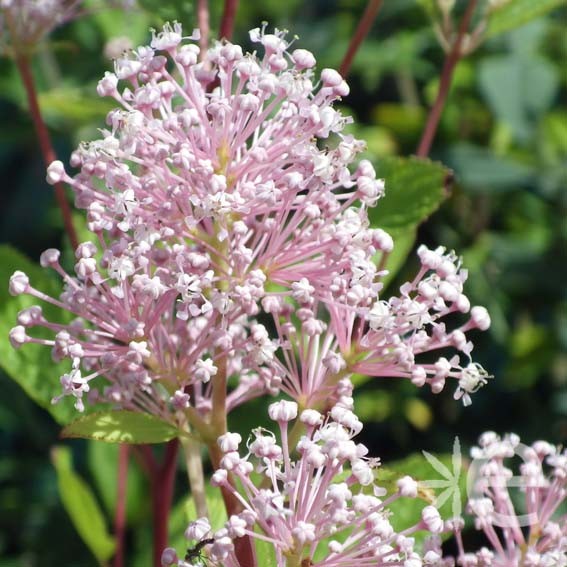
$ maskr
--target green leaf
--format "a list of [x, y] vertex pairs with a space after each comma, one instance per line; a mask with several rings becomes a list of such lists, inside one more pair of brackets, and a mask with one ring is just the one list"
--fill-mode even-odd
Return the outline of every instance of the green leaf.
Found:
[[[19, 311], [41, 302], [29, 296], [21, 295], [13, 298], [8, 292], [8, 279], [16, 269], [23, 271], [28, 275], [33, 286], [51, 296], [58, 296], [60, 292], [60, 282], [50, 276], [49, 271], [42, 268], [10, 246], [0, 244], [0, 319], [0, 365], [5, 372], [22, 387], [29, 397], [42, 407], [49, 411], [58, 423], [63, 424], [69, 423], [77, 413], [70, 398], [65, 398], [55, 405], [51, 403], [52, 398], [61, 392], [59, 376], [69, 371], [69, 364], [53, 362], [49, 347], [36, 344], [26, 344], [17, 351], [12, 347], [8, 338], [10, 329], [17, 324], [16, 318]], [[60, 310], [48, 304], [41, 304], [47, 319], [58, 322], [63, 322], [63, 315]], [[52, 333], [38, 327], [29, 333], [38, 338], [52, 337]]]
[[[223, 528], [224, 523], [228, 520], [224, 502], [222, 495], [219, 489], [207, 484], [205, 490], [208, 512], [209, 512], [208, 517], [213, 531]], [[185, 503], [185, 509], [186, 523], [197, 518], [197, 514], [195, 505], [193, 499], [189, 498]]]
[[415, 158], [388, 157], [381, 160], [375, 165], [377, 176], [385, 179], [386, 194], [369, 213], [373, 225], [386, 229], [404, 229], [416, 227], [435, 211], [447, 196], [451, 172], [441, 164], [425, 159]]
[[52, 453], [52, 460], [57, 473], [58, 487], [62, 503], [79, 535], [90, 550], [101, 564], [109, 560], [113, 554], [116, 546], [114, 538], [109, 534], [104, 516], [90, 488], [78, 474], [73, 470], [70, 449], [65, 447], [56, 447]]
[[171, 424], [152, 415], [148, 414], [125, 410], [118, 410], [91, 414], [74, 421], [65, 427], [62, 432], [62, 437], [73, 438], [84, 438], [113, 443], [146, 444], [166, 442], [178, 436], [180, 432]]
[[510, 159], [499, 157], [486, 148], [463, 142], [453, 145], [446, 155], [446, 161], [455, 169], [457, 180], [461, 182], [470, 193], [491, 193], [511, 191], [530, 182], [534, 172], [531, 167]]
[[385, 267], [390, 273], [384, 280], [385, 286], [391, 281], [403, 264], [412, 248], [415, 239], [417, 227], [438, 208], [442, 201], [447, 197], [452, 172], [441, 164], [425, 159], [415, 158], [387, 157], [382, 159], [375, 165], [377, 176], [385, 179], [385, 196], [379, 200], [376, 206], [368, 211], [372, 226], [382, 228], [391, 234], [394, 241], [394, 250], [388, 257]]
[[487, 26], [485, 37], [489, 38], [506, 32], [521, 26], [533, 20], [542, 16], [565, 3], [564, 0], [510, 0], [502, 2], [500, 6], [491, 10], [488, 17]]
[[559, 78], [554, 66], [544, 58], [529, 52], [523, 52], [502, 56], [486, 57], [479, 65], [479, 79], [481, 91], [490, 108], [498, 120], [508, 125], [518, 140], [525, 141], [529, 139], [537, 118], [550, 107], [553, 102], [559, 86]]
[[112, 108], [116, 107], [116, 103], [110, 99], [104, 99], [88, 94], [81, 89], [72, 87], [62, 86], [40, 93], [38, 98], [41, 110], [47, 122], [55, 125], [64, 122], [71, 122], [75, 125], [89, 124], [93, 122], [100, 122]]
[[387, 258], [386, 267], [389, 273], [380, 279], [385, 288], [388, 286], [401, 269], [413, 247], [416, 237], [416, 227], [410, 227], [405, 229], [389, 229], [388, 232], [392, 237], [394, 241], [394, 248]]

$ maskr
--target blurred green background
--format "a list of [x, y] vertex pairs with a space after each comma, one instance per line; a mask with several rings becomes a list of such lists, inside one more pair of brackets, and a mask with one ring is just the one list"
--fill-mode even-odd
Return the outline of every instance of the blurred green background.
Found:
[[[488, 27], [487, 38], [474, 53], [459, 63], [430, 157], [452, 168], [455, 178], [450, 197], [418, 230], [418, 241], [433, 246], [442, 244], [462, 255], [469, 272], [468, 294], [473, 304], [486, 305], [494, 322], [489, 332], [475, 336], [475, 359], [496, 376], [474, 399], [469, 409], [454, 401], [449, 389], [436, 397], [401, 381], [367, 381], [357, 393], [356, 408], [366, 424], [365, 440], [382, 460], [397, 459], [415, 451], [450, 452], [455, 435], [469, 448], [482, 431], [517, 432], [527, 443], [543, 437], [557, 443], [567, 440], [567, 298], [565, 294], [567, 222], [567, 45], [564, 2], [510, 0], [517, 7]], [[434, 3], [426, 0], [385, 1], [371, 32], [358, 53], [349, 78], [352, 94], [342, 103], [355, 118], [354, 133], [368, 142], [368, 154], [378, 164], [383, 157], [414, 154], [437, 87], [443, 56], [429, 13]], [[0, 566], [89, 566], [98, 564], [77, 535], [60, 501], [56, 473], [49, 454], [58, 440], [59, 427], [48, 412], [36, 405], [12, 379], [0, 371]], [[148, 41], [148, 28], [176, 18], [189, 30], [196, 26], [192, 2], [145, 0], [129, 11], [97, 10], [55, 32], [34, 56], [34, 69], [41, 95], [41, 104], [59, 157], [65, 162], [79, 141], [94, 138], [112, 104], [95, 96], [95, 84], [112, 63], [102, 52], [109, 39], [127, 36], [135, 46]], [[50, 246], [68, 248], [27, 111], [23, 89], [13, 63], [6, 57], [0, 59], [0, 243], [11, 245], [36, 263], [41, 251]], [[261, 3], [241, 0], [233, 39], [248, 46], [247, 30], [265, 21], [298, 35], [297, 45], [314, 51], [320, 67], [338, 67], [365, 4], [359, 0], [265, 0]], [[72, 448], [75, 468], [92, 487], [110, 523], [114, 504], [116, 447], [79, 441], [64, 444]], [[146, 481], [134, 461], [129, 476], [128, 565], [149, 565], [149, 510]], [[233, 426], [245, 431], [254, 426], [247, 411], [233, 416]], [[211, 27], [216, 33], [223, 3], [211, 0]], [[38, 375], [47, 383], [58, 384], [58, 372], [47, 364]], [[2, 330], [12, 327], [14, 312], [1, 305]], [[412, 254], [395, 281], [416, 269]], [[181, 529], [184, 517], [179, 506], [172, 530]], [[459, 16], [464, 3], [457, 1], [455, 9]], [[181, 469], [177, 492], [183, 492]], [[479, 15], [488, 3], [481, 1]]]

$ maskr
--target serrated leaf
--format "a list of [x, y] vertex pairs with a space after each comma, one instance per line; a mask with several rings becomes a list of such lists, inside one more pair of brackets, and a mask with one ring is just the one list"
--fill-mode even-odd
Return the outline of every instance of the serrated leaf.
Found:
[[62, 437], [71, 438], [83, 438], [112, 443], [147, 444], [166, 442], [180, 435], [179, 430], [169, 423], [149, 414], [125, 410], [94, 413], [76, 420], [65, 427], [61, 433]]
[[115, 540], [108, 531], [105, 518], [90, 488], [78, 474], [73, 470], [70, 449], [65, 447], [56, 447], [52, 453], [52, 460], [57, 474], [58, 488], [62, 503], [80, 537], [101, 564], [109, 560], [113, 554], [116, 546]]
[[[17, 351], [11, 346], [8, 336], [10, 329], [17, 324], [17, 315], [20, 310], [42, 302], [29, 296], [21, 295], [13, 298], [8, 292], [8, 279], [16, 269], [23, 271], [29, 276], [32, 285], [51, 296], [58, 296], [60, 291], [60, 282], [50, 276], [49, 272], [33, 262], [12, 247], [5, 245], [0, 245], [0, 365], [5, 372], [23, 388], [27, 395], [39, 405], [49, 411], [58, 423], [63, 424], [69, 423], [77, 414], [71, 399], [65, 398], [55, 405], [51, 403], [52, 398], [61, 392], [59, 377], [70, 369], [68, 364], [53, 362], [49, 348], [38, 344], [26, 344]], [[53, 321], [61, 322], [64, 315], [55, 307], [43, 303], [42, 307], [47, 318]], [[31, 335], [40, 338], [52, 337], [52, 334], [39, 327], [30, 331]]]
[[438, 208], [447, 195], [452, 176], [451, 171], [441, 164], [425, 159], [415, 158], [387, 157], [382, 159], [375, 165], [377, 176], [385, 180], [385, 196], [379, 200], [376, 206], [368, 211], [372, 226], [382, 228], [390, 233], [394, 241], [394, 251], [389, 255], [385, 267], [389, 272], [383, 281], [386, 286], [395, 276], [407, 257], [414, 243], [417, 227]]
[[489, 38], [506, 32], [521, 26], [539, 17], [564, 4], [564, 0], [509, 0], [508, 2], [504, 2], [498, 7], [491, 10], [488, 17], [487, 26], [485, 37]]
[[389, 229], [402, 229], [415, 227], [422, 222], [436, 210], [448, 194], [451, 172], [441, 164], [425, 159], [416, 158], [389, 157], [381, 159], [375, 166], [377, 177], [384, 178], [386, 190], [385, 195], [369, 213], [373, 226]]

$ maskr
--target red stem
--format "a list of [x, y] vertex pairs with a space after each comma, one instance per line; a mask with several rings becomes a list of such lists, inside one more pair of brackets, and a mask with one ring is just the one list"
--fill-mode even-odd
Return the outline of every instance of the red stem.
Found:
[[457, 35], [444, 62], [437, 96], [429, 114], [425, 128], [416, 153], [420, 157], [425, 157], [429, 154], [439, 123], [446, 100], [452, 81], [455, 68], [462, 56], [461, 48], [463, 39], [468, 28], [477, 2], [477, 0], [470, 0], [460, 23]]
[[230, 40], [232, 36], [234, 25], [238, 4], [238, 0], [225, 0], [224, 11], [222, 16], [219, 34], [219, 39], [225, 39]]
[[347, 76], [349, 72], [356, 53], [358, 49], [370, 30], [371, 27], [382, 4], [382, 0], [369, 0], [365, 10], [360, 20], [356, 30], [351, 40], [344, 58], [339, 68], [339, 72], [343, 77]]
[[129, 446], [126, 444], [121, 444], [119, 448], [118, 473], [117, 478], [117, 498], [115, 514], [115, 536], [117, 543], [116, 552], [114, 560], [114, 567], [124, 567], [125, 536], [126, 526], [126, 498], [128, 470], [129, 452]]
[[[26, 93], [30, 112], [42, 154], [46, 167], [57, 158], [52, 145], [48, 130], [43, 120], [40, 109], [29, 59], [27, 55], [20, 53], [15, 56], [16, 64], [22, 79]], [[55, 196], [63, 218], [64, 227], [73, 248], [78, 247], [78, 241], [72, 220], [71, 209], [65, 195], [65, 191], [61, 182], [55, 185]]]
[[150, 478], [151, 486], [153, 521], [153, 561], [154, 567], [161, 567], [161, 557], [163, 550], [167, 547], [168, 537], [168, 521], [173, 498], [174, 483], [176, 470], [176, 462], [179, 445], [179, 441], [175, 439], [167, 443], [163, 462], [156, 473]]

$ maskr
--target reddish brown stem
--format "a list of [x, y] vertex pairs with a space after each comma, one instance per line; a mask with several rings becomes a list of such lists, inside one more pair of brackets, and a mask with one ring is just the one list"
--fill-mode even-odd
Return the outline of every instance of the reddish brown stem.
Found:
[[445, 59], [441, 75], [438, 93], [434, 103], [429, 114], [425, 128], [416, 153], [420, 157], [426, 157], [429, 153], [433, 142], [452, 81], [455, 68], [462, 55], [461, 47], [465, 34], [468, 29], [476, 6], [477, 0], [470, 0], [460, 23], [458, 31], [450, 50]]
[[[257, 564], [255, 549], [249, 536], [245, 536], [234, 540], [235, 554], [241, 567], [255, 567]], [[241, 503], [237, 499], [230, 490], [222, 486], [220, 488], [228, 518], [234, 514], [238, 514], [242, 509]], [[221, 453], [219, 448], [216, 443], [208, 446], [212, 466], [216, 470], [220, 467]], [[229, 473], [227, 481], [233, 486], [235, 481]]]
[[348, 74], [355, 56], [361, 44], [368, 33], [382, 4], [382, 0], [369, 0], [365, 10], [360, 20], [356, 30], [351, 40], [344, 58], [340, 66], [339, 71], [342, 76], [346, 77]]
[[129, 446], [126, 444], [121, 444], [119, 448], [119, 453], [117, 477], [117, 495], [114, 526], [115, 537], [117, 544], [113, 567], [124, 567], [125, 538], [126, 524], [126, 498], [128, 470], [129, 452]]
[[[27, 55], [19, 53], [15, 58], [16, 64], [24, 85], [27, 97], [29, 109], [39, 143], [43, 159], [45, 163], [46, 167], [57, 158], [52, 145], [48, 130], [43, 120], [40, 109], [29, 59]], [[62, 215], [65, 230], [74, 249], [78, 246], [78, 239], [73, 225], [72, 218], [71, 209], [65, 195], [65, 191], [61, 182], [54, 185], [56, 199]]]
[[167, 547], [168, 537], [168, 521], [173, 498], [174, 483], [176, 470], [176, 461], [179, 445], [179, 441], [175, 439], [167, 443], [163, 462], [156, 474], [150, 479], [151, 483], [153, 527], [153, 561], [154, 567], [161, 567], [161, 557], [163, 550]]
[[230, 40], [232, 37], [235, 19], [238, 6], [238, 0], [225, 0], [224, 9], [221, 21], [219, 35], [219, 39], [225, 39]]

